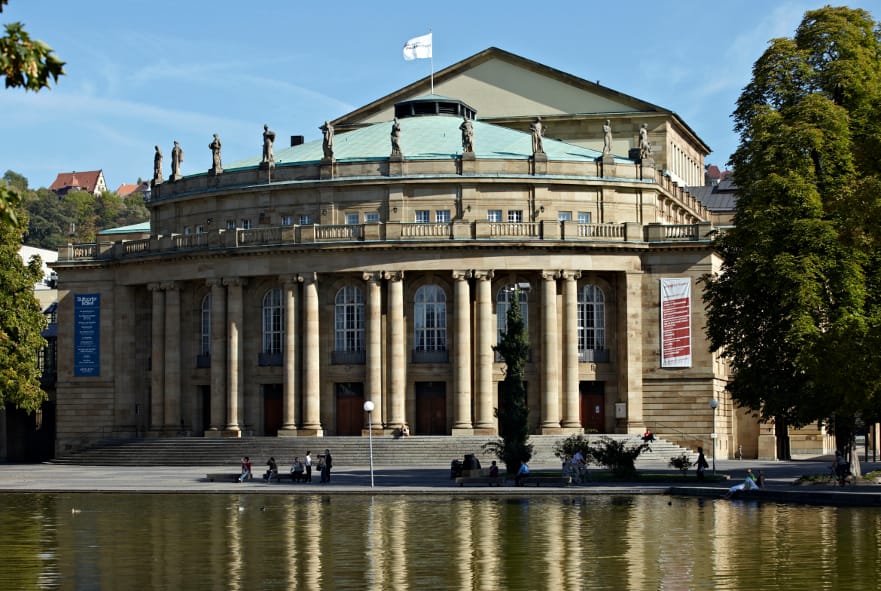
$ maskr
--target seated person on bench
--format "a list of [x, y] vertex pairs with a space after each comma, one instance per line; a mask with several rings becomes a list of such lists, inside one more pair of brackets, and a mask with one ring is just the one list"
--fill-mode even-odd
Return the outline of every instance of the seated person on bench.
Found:
[[304, 470], [304, 466], [297, 456], [295, 457], [292, 465], [290, 470], [291, 476], [293, 482], [304, 481], [305, 479]]

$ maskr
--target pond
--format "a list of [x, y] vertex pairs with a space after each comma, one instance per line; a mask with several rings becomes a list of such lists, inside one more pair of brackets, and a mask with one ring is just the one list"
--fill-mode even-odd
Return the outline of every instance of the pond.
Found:
[[15, 494], [0, 494], [0, 589], [317, 589], [632, 589], [748, 589], [752, 590], [833, 589], [838, 590], [874, 588], [881, 577], [881, 510], [793, 506], [659, 496], [478, 497], [435, 495], [385, 495], [111, 494]]

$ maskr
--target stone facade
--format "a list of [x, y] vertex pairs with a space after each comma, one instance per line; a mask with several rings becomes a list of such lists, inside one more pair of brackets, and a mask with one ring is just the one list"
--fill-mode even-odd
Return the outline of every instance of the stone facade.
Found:
[[[497, 391], [505, 370], [492, 350], [510, 297], [522, 297], [531, 347], [526, 376], [532, 433], [564, 434], [584, 431], [641, 433], [644, 429], [689, 446], [709, 449], [713, 418], [708, 401], [718, 399], [719, 454], [729, 455], [746, 435], [754, 448], [759, 431], [746, 428], [724, 392], [728, 367], [708, 352], [698, 278], [717, 267], [707, 210], [666, 174], [668, 154], [685, 153], [701, 171], [707, 148], [676, 115], [618, 93], [603, 92], [559, 78], [560, 92], [592, 94], [631, 112], [611, 121], [621, 149], [604, 163], [587, 144], [556, 139], [591, 134], [599, 119], [576, 109], [547, 118], [546, 109], [508, 102], [508, 113], [475, 121], [475, 156], [461, 154], [460, 115], [434, 114], [401, 119], [401, 156], [376, 157], [374, 136], [387, 153], [393, 105], [420, 95], [417, 84], [335, 121], [334, 159], [325, 159], [320, 140], [276, 152], [274, 169], [260, 169], [259, 157], [156, 186], [150, 199], [151, 229], [140, 238], [69, 246], [59, 252], [59, 351], [58, 382], [58, 454], [102, 438], [159, 435], [202, 436], [289, 436], [360, 435], [367, 424], [362, 402], [373, 401], [372, 425], [389, 434], [405, 423], [413, 436], [496, 433]], [[660, 279], [687, 278], [690, 285], [691, 364], [675, 369], [661, 367]], [[493, 102], [464, 72], [523, 69], [525, 60], [493, 49], [482, 61], [471, 59], [438, 74], [438, 86], [479, 94], [459, 96], [471, 105]], [[100, 295], [99, 351], [90, 376], [77, 375], [84, 360], [76, 295]], [[659, 149], [652, 169], [626, 157], [646, 120]], [[526, 122], [538, 114], [551, 130], [544, 142], [546, 158], [533, 158]], [[439, 148], [448, 126], [459, 152]], [[541, 68], [527, 68], [524, 77], [552, 76]], [[459, 101], [438, 97], [440, 112]]]

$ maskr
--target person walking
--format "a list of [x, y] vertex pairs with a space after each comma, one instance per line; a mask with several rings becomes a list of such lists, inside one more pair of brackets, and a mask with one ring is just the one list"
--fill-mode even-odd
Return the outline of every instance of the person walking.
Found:
[[698, 455], [696, 468], [697, 470], [697, 480], [704, 480], [704, 474], [705, 470], [709, 467], [709, 465], [704, 455], [703, 448], [698, 446]]
[[321, 481], [326, 483], [330, 483], [331, 479], [331, 471], [333, 464], [332, 456], [329, 449], [325, 449], [323, 457], [323, 469], [322, 474]]

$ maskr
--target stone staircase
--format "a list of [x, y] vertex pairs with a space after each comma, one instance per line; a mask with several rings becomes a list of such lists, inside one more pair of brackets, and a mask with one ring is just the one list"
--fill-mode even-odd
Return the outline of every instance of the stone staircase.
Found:
[[[331, 450], [336, 467], [369, 466], [369, 441], [367, 437], [347, 437], [329, 436], [317, 438], [247, 437], [232, 439], [180, 438], [156, 438], [125, 440], [107, 440], [88, 448], [53, 460], [57, 464], [116, 466], [230, 466], [231, 470], [238, 469], [241, 456], [248, 455], [257, 470], [271, 456], [275, 457], [281, 469], [286, 469], [295, 456], [303, 457], [308, 448], [314, 459], [327, 448]], [[495, 457], [481, 449], [485, 443], [497, 438], [482, 436], [416, 436], [397, 439], [387, 436], [375, 436], [373, 440], [374, 465], [378, 467], [406, 466], [449, 467], [451, 461], [473, 452], [486, 466]], [[685, 453], [695, 462], [697, 453], [658, 438], [651, 446], [651, 452], [644, 453], [637, 461], [637, 469], [669, 469], [669, 458]], [[560, 463], [553, 453], [554, 445], [562, 436], [532, 435], [529, 440], [534, 446], [533, 467], [556, 467]], [[639, 441], [635, 435], [606, 435], [612, 439]], [[590, 435], [591, 440], [599, 439], [599, 435]]]

